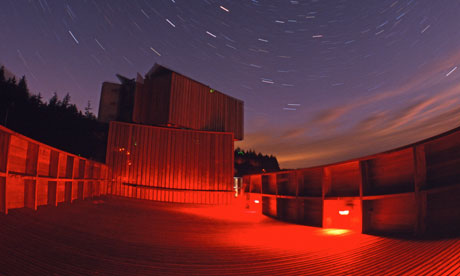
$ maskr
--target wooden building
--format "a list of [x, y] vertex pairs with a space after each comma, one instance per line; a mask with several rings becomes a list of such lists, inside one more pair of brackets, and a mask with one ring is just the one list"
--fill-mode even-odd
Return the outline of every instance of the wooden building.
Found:
[[243, 140], [243, 101], [236, 99], [162, 66], [155, 64], [147, 74], [144, 80], [139, 74], [135, 80], [117, 75], [122, 84], [104, 82], [102, 87], [98, 119], [103, 122], [115, 121], [132, 122], [147, 125], [165, 126], [172, 127], [198, 130], [224, 132], [232, 132], [236, 140]]
[[156, 64], [147, 74], [143, 83], [137, 82], [134, 104], [133, 121], [141, 124], [167, 126], [176, 126], [182, 128], [211, 131], [226, 132], [233, 132], [236, 140], [243, 140], [243, 102], [218, 91], [162, 66]]
[[107, 165], [112, 169], [110, 178], [114, 181], [108, 190], [111, 194], [142, 199], [176, 202], [215, 204], [228, 204], [234, 196], [233, 183], [233, 133], [201, 131], [150, 126], [111, 121], [110, 125], [106, 161]]
[[244, 186], [250, 200], [262, 203], [262, 213], [283, 220], [318, 227], [352, 229], [365, 233], [388, 234], [400, 233], [416, 235], [458, 233], [460, 228], [460, 127], [443, 134], [394, 150], [339, 163], [303, 169], [244, 176]]
[[108, 82], [103, 82], [101, 90], [101, 96], [99, 105], [98, 118], [99, 121], [107, 123], [111, 121], [114, 121], [118, 119], [118, 110], [120, 99], [121, 84], [119, 84]]
[[119, 84], [108, 82], [103, 82], [101, 90], [101, 95], [99, 107], [98, 120], [105, 123], [112, 121], [123, 121], [130, 122], [132, 121], [134, 97], [136, 86], [137, 85], [134, 79], [130, 79], [117, 74], [117, 78], [120, 80], [121, 84]]
[[234, 195], [233, 185], [233, 140], [243, 140], [243, 102], [222, 93], [162, 66], [155, 64], [143, 79], [138, 73], [136, 80], [118, 76], [122, 84], [103, 83], [99, 114], [99, 121], [110, 122], [109, 138], [106, 158], [114, 184], [110, 186], [110, 193], [122, 196], [163, 201], [216, 204], [229, 203]]
[[7, 213], [9, 209], [22, 208], [26, 207], [36, 210], [38, 206], [47, 205], [55, 206], [59, 203], [69, 203], [77, 199], [84, 199], [107, 194], [107, 181], [108, 167], [104, 164], [99, 163], [59, 150], [24, 136], [0, 125], [0, 212]]

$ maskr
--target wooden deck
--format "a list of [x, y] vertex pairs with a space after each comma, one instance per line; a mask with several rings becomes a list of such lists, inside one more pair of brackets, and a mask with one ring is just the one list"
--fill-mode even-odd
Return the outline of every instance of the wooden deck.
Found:
[[246, 210], [227, 207], [206, 207], [194, 205], [164, 203], [112, 197], [103, 199], [82, 201], [56, 207], [39, 207], [37, 211], [26, 209], [14, 209], [7, 215], [0, 215], [0, 275], [207, 275], [403, 275], [460, 275], [460, 238], [431, 240], [398, 239], [366, 235], [347, 231], [331, 230], [284, 223]]

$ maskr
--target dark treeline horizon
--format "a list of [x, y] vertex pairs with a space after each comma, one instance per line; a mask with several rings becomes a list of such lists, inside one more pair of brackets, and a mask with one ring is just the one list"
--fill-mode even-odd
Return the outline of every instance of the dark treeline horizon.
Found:
[[245, 151], [237, 147], [234, 152], [235, 168], [235, 176], [241, 176], [251, 174], [256, 174], [268, 172], [272, 172], [281, 171], [276, 157], [272, 155], [268, 156], [261, 153], [256, 153], [253, 149]]
[[6, 79], [3, 65], [0, 69], [0, 124], [21, 134], [41, 142], [57, 148], [83, 157], [101, 162], [105, 162], [105, 156], [107, 137], [108, 125], [98, 122], [95, 116], [91, 111], [90, 101], [84, 112], [78, 110], [75, 104], [70, 103], [71, 98], [68, 93], [61, 101], [55, 92], [48, 102], [43, 100], [40, 94], [31, 94], [28, 88], [25, 75], [17, 81], [15, 78]]

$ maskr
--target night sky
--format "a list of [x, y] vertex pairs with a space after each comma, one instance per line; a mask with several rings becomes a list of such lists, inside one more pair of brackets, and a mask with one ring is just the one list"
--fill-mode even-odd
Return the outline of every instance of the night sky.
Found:
[[30, 90], [49, 99], [55, 91], [61, 98], [67, 93], [82, 110], [90, 99], [96, 115], [102, 81], [116, 81], [116, 72], [134, 78], [137, 72], [145, 74], [156, 62], [245, 102], [245, 140], [234, 145], [276, 155], [282, 168], [306, 167], [345, 160], [394, 148], [432, 136], [460, 125], [460, 39], [460, 0], [326, 0], [286, 1], [240, 0], [236, 1], [186, 0], [0, 0], [0, 63], [17, 76], [26, 75]]

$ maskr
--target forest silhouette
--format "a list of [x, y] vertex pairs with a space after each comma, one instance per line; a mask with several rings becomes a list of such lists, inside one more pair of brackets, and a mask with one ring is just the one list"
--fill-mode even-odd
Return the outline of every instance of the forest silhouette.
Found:
[[26, 136], [62, 150], [94, 160], [101, 162], [105, 162], [105, 155], [107, 139], [108, 125], [97, 121], [91, 110], [89, 101], [84, 113], [78, 110], [75, 104], [70, 103], [71, 97], [68, 93], [61, 101], [55, 93], [47, 103], [42, 98], [40, 94], [34, 95], [30, 93], [24, 75], [18, 82], [15, 78], [9, 79], [5, 79], [4, 67], [0, 67], [0, 124], [6, 127]]

